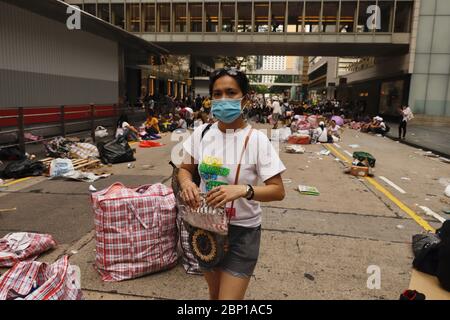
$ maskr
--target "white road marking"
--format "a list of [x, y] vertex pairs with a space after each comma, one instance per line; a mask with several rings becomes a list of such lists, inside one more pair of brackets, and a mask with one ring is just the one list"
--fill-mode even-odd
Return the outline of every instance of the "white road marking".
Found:
[[436, 219], [442, 223], [443, 223], [447, 220], [427, 207], [423, 206], [419, 206], [425, 213], [426, 215], [434, 217]]
[[394, 183], [388, 179], [382, 176], [379, 176], [380, 179], [384, 181], [389, 185], [398, 191], [403, 194], [406, 194], [406, 192], [401, 188]]
[[339, 144], [335, 143], [333, 143], [337, 148], [342, 149], [342, 148]]
[[353, 158], [353, 154], [346, 150], [344, 150], [344, 154], [345, 153], [351, 157], [352, 158]]

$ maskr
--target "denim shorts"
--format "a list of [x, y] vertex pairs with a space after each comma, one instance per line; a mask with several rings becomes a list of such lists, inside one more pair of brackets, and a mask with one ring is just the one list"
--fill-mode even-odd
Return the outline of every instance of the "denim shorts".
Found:
[[258, 259], [260, 246], [261, 230], [261, 226], [254, 228], [250, 228], [238, 226], [230, 225], [228, 235], [228, 250], [221, 262], [213, 268], [210, 269], [202, 268], [203, 272], [210, 272], [218, 269], [226, 272], [236, 277], [244, 278], [248, 278], [252, 276]]

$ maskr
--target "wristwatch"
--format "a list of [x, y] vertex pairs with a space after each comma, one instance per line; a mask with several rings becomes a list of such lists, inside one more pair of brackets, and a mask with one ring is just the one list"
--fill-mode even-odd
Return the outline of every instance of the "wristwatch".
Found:
[[254, 196], [254, 191], [253, 187], [249, 184], [247, 186], [245, 197], [248, 200], [252, 200]]

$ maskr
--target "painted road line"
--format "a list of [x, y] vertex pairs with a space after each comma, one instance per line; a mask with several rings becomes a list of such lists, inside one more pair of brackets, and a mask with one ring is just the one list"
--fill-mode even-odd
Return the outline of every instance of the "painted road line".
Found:
[[[415, 212], [393, 195], [376, 181], [374, 178], [368, 177], [363, 177], [379, 191], [383, 194], [389, 199], [403, 211], [410, 216], [413, 220], [427, 231], [435, 232], [436, 230], [432, 227], [422, 218]], [[324, 146], [328, 149], [339, 158], [345, 162], [350, 163], [348, 159], [333, 147], [329, 144]]]
[[5, 184], [0, 185], [0, 187], [7, 187], [21, 182], [34, 178], [32, 177], [25, 177], [27, 178], [23, 178], [15, 180]]
[[406, 191], [405, 191], [394, 183], [388, 179], [383, 176], [379, 176], [380, 179], [384, 181], [389, 185], [398, 191], [403, 194], [406, 194]]
[[434, 217], [436, 219], [442, 223], [443, 223], [447, 220], [427, 207], [423, 206], [419, 206], [425, 213], [426, 215]]
[[344, 150], [344, 154], [345, 153], [351, 157], [353, 158], [353, 154], [346, 150]]
[[337, 148], [342, 149], [342, 148], [339, 144], [335, 143], [333, 143]]

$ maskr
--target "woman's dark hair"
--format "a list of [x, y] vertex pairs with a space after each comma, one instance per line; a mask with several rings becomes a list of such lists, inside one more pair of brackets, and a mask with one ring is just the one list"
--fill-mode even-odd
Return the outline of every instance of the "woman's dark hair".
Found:
[[119, 118], [117, 122], [117, 127], [122, 127], [122, 124], [125, 122], [129, 122], [128, 119], [127, 115], [126, 114], [122, 114]]
[[250, 86], [249, 81], [245, 73], [235, 68], [223, 68], [215, 70], [211, 73], [210, 78], [209, 90], [211, 95], [212, 95], [213, 88], [215, 81], [224, 76], [229, 76], [233, 78], [237, 83], [244, 96], [248, 94], [250, 90]]

